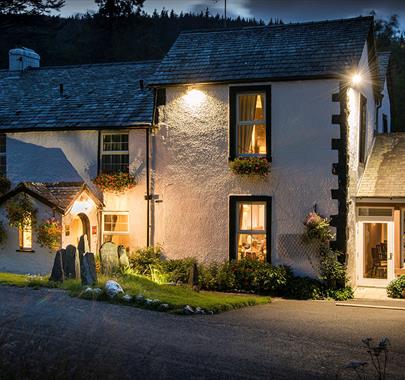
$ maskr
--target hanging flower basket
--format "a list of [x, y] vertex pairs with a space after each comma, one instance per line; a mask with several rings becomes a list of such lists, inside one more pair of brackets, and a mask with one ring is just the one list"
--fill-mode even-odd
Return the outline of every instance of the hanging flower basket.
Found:
[[229, 165], [231, 170], [234, 174], [241, 175], [252, 176], [252, 175], [265, 177], [270, 171], [270, 165], [269, 161], [265, 158], [257, 157], [236, 157]]
[[310, 212], [305, 219], [303, 223], [305, 227], [305, 231], [303, 236], [304, 242], [313, 242], [326, 243], [335, 238], [330, 229], [330, 224], [328, 219], [321, 216], [315, 212]]
[[134, 176], [128, 173], [120, 172], [112, 174], [99, 174], [92, 182], [97, 186], [103, 191], [119, 193], [132, 188], [136, 185], [136, 181]]
[[37, 210], [34, 207], [28, 195], [24, 193], [18, 194], [7, 202], [6, 209], [10, 226], [18, 228], [24, 228], [30, 226], [34, 226], [35, 224]]
[[46, 247], [53, 251], [59, 249], [61, 245], [61, 241], [62, 227], [60, 222], [55, 218], [53, 217], [46, 220], [38, 226], [37, 233], [37, 241], [42, 247]]

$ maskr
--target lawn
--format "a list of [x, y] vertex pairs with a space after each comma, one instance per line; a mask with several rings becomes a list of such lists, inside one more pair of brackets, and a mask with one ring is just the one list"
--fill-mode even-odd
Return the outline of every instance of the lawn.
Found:
[[[197, 307], [217, 313], [223, 311], [249, 306], [268, 303], [271, 300], [267, 297], [252, 295], [202, 291], [197, 292], [186, 286], [160, 285], [145, 277], [134, 275], [105, 276], [101, 275], [99, 279], [98, 287], [103, 288], [106, 281], [110, 279], [116, 280], [123, 288], [126, 293], [132, 296], [142, 295], [146, 298], [154, 299], [158, 299], [163, 303], [169, 304], [172, 311], [179, 311], [186, 305]], [[71, 295], [81, 297], [84, 289], [79, 280], [68, 280], [61, 284], [58, 284], [48, 281], [47, 277], [22, 275], [18, 274], [0, 273], [0, 284], [13, 285], [23, 287], [55, 287], [68, 290]], [[121, 300], [115, 300], [114, 302], [125, 303]], [[105, 300], [105, 294], [99, 298]], [[140, 306], [135, 303], [130, 303], [131, 305]]]

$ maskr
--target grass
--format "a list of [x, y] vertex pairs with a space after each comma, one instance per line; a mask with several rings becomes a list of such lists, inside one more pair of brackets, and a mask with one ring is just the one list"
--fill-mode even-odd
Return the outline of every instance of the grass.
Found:
[[[271, 301], [268, 297], [253, 295], [224, 293], [203, 291], [197, 292], [186, 286], [182, 286], [160, 285], [145, 277], [129, 274], [127, 275], [108, 276], [100, 275], [98, 279], [98, 287], [104, 288], [105, 282], [110, 279], [116, 280], [123, 288], [126, 293], [132, 296], [142, 295], [146, 298], [155, 299], [159, 299], [161, 303], [169, 303], [171, 312], [180, 312], [186, 304], [193, 307], [197, 307], [217, 313], [223, 311], [261, 304], [265, 304]], [[23, 287], [31, 287], [38, 288], [43, 287], [58, 288], [66, 290], [74, 297], [92, 298], [84, 294], [83, 291], [86, 287], [82, 286], [79, 280], [68, 280], [61, 284], [49, 282], [47, 277], [5, 273], [0, 273], [0, 284], [13, 285]], [[98, 298], [101, 300], [108, 300], [104, 292]], [[130, 305], [141, 307], [146, 305], [131, 302]], [[114, 303], [128, 303], [120, 299], [116, 299]]]

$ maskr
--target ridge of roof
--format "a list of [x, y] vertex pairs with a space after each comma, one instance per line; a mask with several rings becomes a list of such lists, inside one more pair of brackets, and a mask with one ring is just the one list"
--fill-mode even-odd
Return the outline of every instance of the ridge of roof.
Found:
[[253, 26], [246, 26], [223, 28], [204, 29], [186, 30], [182, 31], [178, 34], [182, 35], [180, 34], [217, 33], [230, 32], [244, 30], [264, 29], [271, 28], [280, 28], [294, 26], [300, 26], [315, 25], [333, 23], [340, 23], [359, 20], [374, 20], [374, 16], [358, 16], [358, 17], [335, 19], [331, 19], [314, 21], [298, 22], [293, 22], [286, 24], [259, 25]]
[[[133, 61], [113, 62], [91, 63], [82, 64], [62, 65], [40, 66], [42, 67], [32, 68], [30, 67], [23, 71], [37, 71], [57, 69], [67, 69], [92, 67], [111, 66], [137, 65], [146, 64], [157, 64], [161, 62], [161, 60], [143, 60], [139, 61]], [[7, 72], [10, 70], [7, 68], [5, 69], [0, 69], [0, 72]]]

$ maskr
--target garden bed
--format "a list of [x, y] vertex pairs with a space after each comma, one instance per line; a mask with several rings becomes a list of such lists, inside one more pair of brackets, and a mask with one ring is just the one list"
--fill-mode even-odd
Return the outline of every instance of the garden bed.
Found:
[[[146, 299], [159, 300], [161, 304], [165, 304], [169, 305], [169, 312], [181, 313], [184, 307], [188, 305], [194, 308], [200, 308], [215, 313], [250, 306], [269, 303], [271, 299], [268, 297], [255, 295], [220, 293], [222, 292], [203, 291], [197, 292], [186, 286], [160, 285], [145, 277], [134, 275], [118, 275], [116, 276], [99, 276], [98, 287], [103, 289], [107, 280], [112, 279], [118, 282], [123, 288], [125, 293], [133, 297], [133, 301], [129, 302], [120, 297], [114, 298], [111, 302], [159, 310], [157, 303], [149, 305], [143, 302], [137, 302], [134, 297], [141, 295]], [[109, 300], [104, 291], [95, 297], [89, 296], [85, 291], [86, 287], [82, 286], [79, 280], [67, 280], [62, 284], [50, 282], [47, 277], [5, 273], [0, 273], [0, 284], [13, 285], [21, 287], [37, 287], [57, 288], [67, 290], [69, 294], [76, 297], [103, 300]]]

